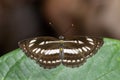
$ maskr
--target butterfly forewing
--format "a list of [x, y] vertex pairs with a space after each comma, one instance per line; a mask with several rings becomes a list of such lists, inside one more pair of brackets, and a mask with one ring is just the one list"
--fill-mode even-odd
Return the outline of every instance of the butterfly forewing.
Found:
[[90, 37], [84, 36], [86, 37], [73, 37], [62, 40], [57, 39], [53, 37], [38, 37], [25, 40], [24, 40], [20, 42], [19, 43], [20, 48], [26, 53], [26, 55], [35, 60], [36, 60], [37, 63], [41, 66], [45, 68], [53, 68], [61, 64], [61, 63], [66, 66], [71, 67], [77, 67], [81, 65], [85, 62], [87, 58], [95, 54], [100, 47], [102, 46], [103, 42], [102, 38]]
[[19, 43], [20, 49], [21, 47], [26, 54], [28, 56], [33, 59], [37, 61], [38, 64], [39, 62], [39, 65], [45, 68], [53, 68], [59, 65], [60, 65], [61, 61], [59, 54], [58, 41], [57, 43], [58, 39], [51, 37], [36, 37], [38, 38], [33, 38], [25, 40], [24, 40], [20, 42]]

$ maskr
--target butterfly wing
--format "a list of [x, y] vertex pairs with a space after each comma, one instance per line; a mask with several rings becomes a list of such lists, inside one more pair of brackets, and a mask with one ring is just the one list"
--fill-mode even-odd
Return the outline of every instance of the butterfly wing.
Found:
[[64, 41], [64, 59], [62, 60], [62, 64], [69, 67], [77, 67], [81, 65], [85, 62], [87, 58], [95, 54], [101, 46], [102, 46], [103, 42], [102, 38], [91, 37], [87, 37], [87, 36], [85, 37], [76, 37], [70, 38]]
[[35, 37], [37, 38], [33, 38], [21, 41], [19, 43], [20, 48], [26, 53], [26, 55], [35, 60], [36, 60], [37, 63], [39, 63], [39, 65], [45, 68], [53, 68], [59, 65], [60, 65], [61, 61], [59, 54], [59, 49], [58, 42], [54, 42], [58, 40], [57, 39], [52, 37]]

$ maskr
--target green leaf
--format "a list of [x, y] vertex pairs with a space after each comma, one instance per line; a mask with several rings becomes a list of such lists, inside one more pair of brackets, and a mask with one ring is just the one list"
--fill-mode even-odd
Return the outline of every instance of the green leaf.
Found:
[[32, 60], [25, 55], [20, 48], [11, 52], [5, 55], [0, 58], [0, 80], [119, 80], [120, 78], [120, 41], [112, 39], [104, 38], [104, 44], [101, 48], [97, 53], [97, 54], [92, 57], [86, 60], [88, 61], [83, 65], [77, 68], [72, 68], [66, 67], [62, 65], [58, 66], [57, 68], [51, 69], [44, 69], [37, 64], [36, 64], [34, 60]]

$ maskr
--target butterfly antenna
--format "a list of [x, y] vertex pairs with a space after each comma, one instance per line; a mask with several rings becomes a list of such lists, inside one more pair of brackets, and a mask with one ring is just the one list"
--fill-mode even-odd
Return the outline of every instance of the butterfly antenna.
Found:
[[[61, 34], [63, 35], [67, 33], [67, 32], [72, 30], [78, 27], [76, 25], [72, 23], [71, 26], [67, 27]], [[51, 22], [49, 22], [49, 25], [53, 27], [54, 26], [56, 26]], [[62, 35], [58, 36], [64, 39], [64, 36], [60, 36]], [[58, 32], [58, 34], [59, 34], [59, 33]], [[60, 39], [60, 38], [59, 37], [59, 39]]]

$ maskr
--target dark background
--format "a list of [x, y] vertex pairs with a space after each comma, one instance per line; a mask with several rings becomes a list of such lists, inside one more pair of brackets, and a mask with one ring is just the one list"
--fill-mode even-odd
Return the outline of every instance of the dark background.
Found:
[[[65, 0], [61, 0], [61, 4], [59, 1], [55, 3], [54, 2], [58, 0], [52, 0], [50, 4], [48, 0], [9, 0], [1, 0], [0, 3], [0, 56], [8, 52], [17, 48], [18, 48], [18, 41], [28, 38], [39, 36], [52, 36], [57, 37], [61, 34], [66, 36], [73, 35], [86, 35], [99, 36], [115, 38], [120, 39], [120, 14], [119, 15], [120, 11], [119, 9], [120, 7], [120, 1], [108, 0], [84, 0], [80, 0], [79, 3], [75, 4], [79, 6], [79, 8], [76, 13], [77, 15], [78, 13], [80, 14], [76, 16], [75, 14], [72, 15], [75, 15], [75, 19], [72, 18], [74, 18], [71, 14], [70, 17], [66, 17], [66, 16], [70, 15], [66, 12], [67, 13], [63, 13], [68, 10], [69, 13], [71, 9], [69, 9], [69, 5], [65, 5], [69, 3], [71, 7], [72, 5], [73, 4], [68, 2], [72, 1], [71, 2], [74, 0]], [[61, 10], [61, 14], [67, 14], [63, 16], [65, 16], [65, 20], [64, 17], [58, 17], [59, 15], [55, 17], [55, 21], [54, 25], [50, 25], [49, 22], [49, 16], [53, 16], [60, 13]], [[68, 26], [69, 22], [71, 24], [73, 23], [69, 21], [67, 25], [67, 18], [69, 18], [68, 21], [72, 19], [75, 24], [75, 27], [67, 27], [67, 28], [64, 26]], [[60, 8], [57, 9], [56, 6], [53, 4], [59, 4], [64, 5], [59, 9]], [[53, 12], [51, 8], [56, 8], [56, 9], [53, 9]], [[46, 8], [45, 5], [48, 5]], [[67, 32], [68, 30], [68, 33], [64, 33]], [[65, 3], [64, 1], [65, 1], [67, 2]], [[58, 13], [57, 12], [57, 11], [58, 10]]]
[[1, 9], [0, 7], [1, 12], [0, 21], [1, 21], [0, 26], [0, 55], [6, 54], [5, 53], [17, 48], [18, 48], [18, 41], [22, 40], [22, 39], [38, 36], [45, 36], [47, 35], [52, 36], [56, 35], [53, 33], [55, 33], [53, 29], [51, 28], [50, 27], [48, 23], [43, 16], [44, 16], [42, 12], [42, 6], [43, 2], [38, 0], [34, 1], [29, 1], [25, 0], [27, 1], [18, 1], [14, 2], [10, 1], [11, 3], [8, 2], [8, 5], [7, 2], [3, 1], [1, 4]]

